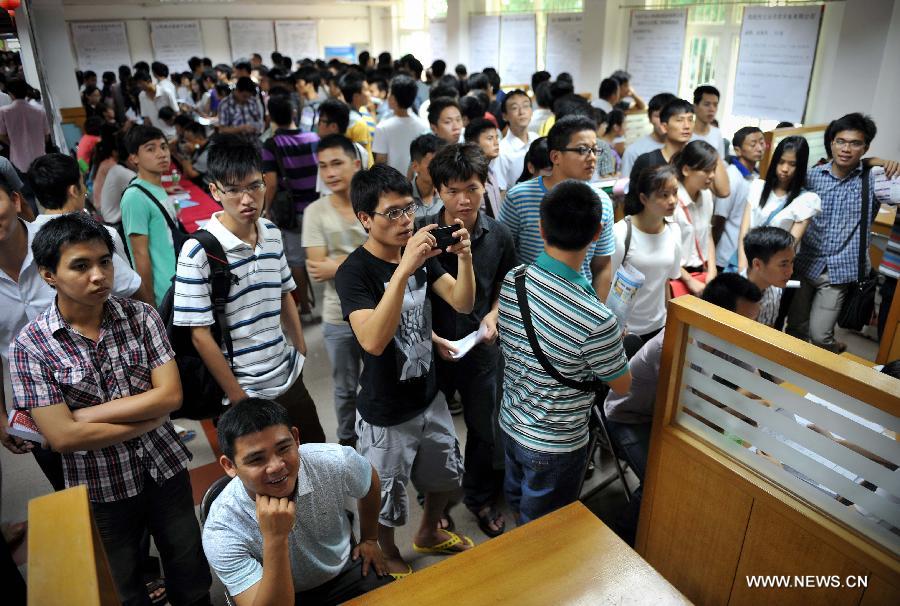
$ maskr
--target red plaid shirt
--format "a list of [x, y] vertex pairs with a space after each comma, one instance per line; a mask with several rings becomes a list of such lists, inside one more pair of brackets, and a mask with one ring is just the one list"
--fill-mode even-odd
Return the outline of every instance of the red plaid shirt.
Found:
[[[99, 337], [96, 343], [79, 334], [62, 318], [55, 302], [23, 328], [11, 346], [9, 354], [15, 408], [30, 409], [64, 402], [72, 409], [85, 408], [147, 391], [152, 388], [151, 371], [175, 357], [160, 317], [153, 308], [144, 303], [112, 296], [106, 303]], [[139, 437], [97, 450], [62, 454], [66, 486], [86, 485], [92, 502], [113, 502], [138, 495], [143, 490], [144, 472], [160, 484], [186, 468], [191, 455], [178, 437], [171, 423], [167, 423]]]

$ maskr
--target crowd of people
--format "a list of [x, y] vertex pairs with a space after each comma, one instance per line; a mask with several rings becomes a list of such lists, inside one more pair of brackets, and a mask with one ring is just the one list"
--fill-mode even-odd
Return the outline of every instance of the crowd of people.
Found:
[[[157, 62], [78, 76], [85, 112], [84, 133], [74, 153], [47, 153], [49, 125], [32, 89], [20, 76], [1, 82], [11, 102], [0, 110], [0, 139], [10, 159], [0, 160], [0, 349], [13, 386], [3, 403], [29, 413], [42, 439], [28, 441], [0, 427], [0, 440], [11, 452], [32, 454], [55, 490], [85, 484], [122, 603], [208, 604], [212, 568], [237, 604], [336, 603], [413, 573], [394, 537], [410, 519], [410, 482], [424, 511], [412, 542], [417, 553], [453, 555], [473, 548], [473, 539], [455, 531], [449, 501], [457, 489], [484, 535], [492, 538], [575, 500], [590, 461], [588, 420], [595, 396], [570, 382], [604, 382], [611, 390], [604, 406], [612, 435], [641, 481], [647, 458], [668, 301], [686, 293], [838, 353], [845, 347], [833, 335], [838, 312], [860, 275], [857, 254], [869, 237], [857, 218], [885, 203], [898, 204], [897, 162], [865, 156], [877, 130], [869, 117], [854, 113], [834, 119], [825, 134], [828, 157], [814, 163], [804, 137], [781, 139], [764, 174], [757, 167], [766, 150], [762, 130], [744, 126], [727, 141], [715, 123], [720, 91], [705, 84], [688, 101], [664, 92], [644, 101], [621, 70], [602, 80], [594, 103], [576, 93], [570, 75], [536, 72], [528, 90], [504, 90], [496, 69], [471, 74], [437, 59], [427, 70], [414, 56], [360, 55], [358, 64], [292, 59], [273, 52], [269, 67], [258, 54], [229, 66], [193, 56], [180, 74]], [[180, 330], [223, 400], [217, 428], [222, 468], [232, 479], [211, 507], [202, 529], [195, 518], [186, 447], [168, 417], [186, 405], [181, 387], [191, 380], [169, 335]], [[320, 321], [332, 374], [337, 443], [327, 443], [315, 403], [304, 385], [305, 326]], [[196, 235], [182, 233], [170, 192], [180, 179], [191, 180], [222, 206]], [[626, 319], [618, 319], [605, 304], [617, 272], [628, 266], [645, 277]], [[898, 226], [882, 270], [882, 314], [890, 305], [897, 279]], [[161, 556], [166, 584], [146, 584], [142, 572], [151, 535]], [[653, 131], [627, 145], [624, 112], [646, 112]], [[600, 181], [628, 179], [621, 221]], [[639, 490], [619, 529], [626, 538], [634, 532]], [[451, 413], [463, 413], [467, 439], [461, 452]], [[348, 497], [357, 500], [358, 537], [344, 508]], [[639, 338], [639, 350], [626, 352], [623, 333]], [[474, 332], [478, 343], [464, 352], [458, 341]], [[324, 285], [324, 298], [314, 305], [312, 282]], [[504, 500], [515, 520], [500, 512]]]

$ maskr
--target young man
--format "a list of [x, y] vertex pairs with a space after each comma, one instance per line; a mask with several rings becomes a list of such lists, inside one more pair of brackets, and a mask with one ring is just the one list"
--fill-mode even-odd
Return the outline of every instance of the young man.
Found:
[[780, 329], [775, 324], [781, 301], [782, 293], [793, 272], [795, 253], [795, 241], [790, 233], [778, 227], [762, 226], [750, 230], [744, 238], [744, 248], [748, 263], [746, 277], [761, 290], [762, 296], [758, 322]]
[[502, 115], [508, 126], [508, 132], [500, 142], [499, 157], [495, 169], [497, 184], [501, 191], [505, 192], [516, 183], [524, 168], [524, 158], [532, 142], [538, 138], [536, 132], [530, 132], [529, 127], [533, 113], [530, 99], [524, 91], [517, 89], [505, 95], [502, 106]]
[[[320, 104], [316, 131], [320, 139], [332, 134], [340, 134], [352, 139], [348, 132], [350, 108], [344, 102], [334, 99], [327, 99]], [[361, 144], [354, 142], [354, 146], [357, 151], [357, 156], [360, 161], [361, 169], [365, 170], [369, 168], [369, 156], [366, 150]], [[318, 174], [316, 189], [322, 197], [328, 195], [332, 192], [323, 181], [322, 175]]]
[[223, 390], [229, 402], [236, 403], [250, 396], [276, 400], [289, 411], [293, 425], [301, 429], [304, 442], [324, 442], [325, 438], [312, 400], [303, 384], [302, 371], [306, 346], [298, 312], [290, 292], [296, 287], [284, 255], [281, 233], [271, 222], [260, 218], [266, 189], [259, 150], [253, 143], [241, 137], [223, 137], [210, 146], [209, 158], [210, 194], [224, 209], [213, 215], [205, 227], [222, 245], [232, 273], [232, 284], [225, 310], [233, 344], [234, 359], [226, 360], [224, 348], [214, 338], [210, 327], [216, 322], [212, 309], [209, 265], [205, 250], [195, 239], [188, 240], [180, 252], [175, 279], [174, 325], [191, 327], [192, 341], [208, 369]]
[[225, 134], [244, 134], [258, 137], [265, 129], [263, 104], [259, 99], [256, 84], [248, 77], [243, 77], [238, 79], [233, 91], [218, 105], [218, 115], [219, 121], [218, 132]]
[[712, 123], [715, 121], [721, 93], [715, 87], [708, 85], [703, 85], [694, 89], [693, 100], [695, 117], [694, 130], [691, 140], [703, 140], [710, 144], [718, 151], [720, 158], [726, 158], [725, 142], [721, 130]]
[[71, 213], [46, 223], [34, 238], [33, 253], [43, 278], [56, 292], [56, 301], [23, 329], [10, 348], [15, 407], [29, 411], [42, 435], [54, 450], [62, 453], [66, 486], [86, 485], [96, 523], [122, 604], [145, 604], [149, 597], [140, 572], [143, 556], [141, 536], [148, 530], [155, 540], [166, 572], [166, 594], [174, 604], [208, 604], [211, 579], [201, 545], [187, 466], [191, 456], [178, 437], [167, 416], [181, 405], [181, 387], [173, 352], [166, 337], [165, 327], [153, 308], [141, 302], [111, 296], [113, 243], [108, 231], [84, 213]]
[[262, 146], [263, 175], [266, 186], [265, 198], [266, 208], [269, 208], [279, 189], [286, 189], [291, 193], [298, 224], [295, 230], [281, 229], [285, 255], [297, 288], [295, 294], [299, 300], [301, 317], [311, 317], [312, 310], [305, 266], [305, 260], [300, 240], [304, 212], [311, 203], [319, 197], [316, 187], [318, 174], [315, 151], [319, 138], [315, 133], [298, 131], [293, 121], [292, 104], [286, 95], [273, 95], [269, 100], [268, 106], [269, 114], [274, 130], [273, 134]]
[[[819, 195], [822, 201], [822, 212], [811, 219], [803, 238], [795, 263], [801, 286], [793, 299], [788, 317], [787, 333], [833, 351], [842, 351], [847, 346], [834, 340], [834, 327], [851, 283], [860, 280], [858, 261], [861, 235], [858, 230], [862, 211], [862, 158], [877, 133], [876, 125], [869, 117], [858, 113], [850, 113], [832, 122], [826, 133], [832, 160], [809, 170], [807, 176], [807, 188]], [[883, 168], [873, 168], [869, 173], [870, 209], [869, 226], [877, 213], [881, 203], [900, 204], [900, 188], [884, 187], [886, 177]], [[888, 177], [893, 177], [897, 165], [892, 166]], [[870, 229], [865, 235], [867, 244], [871, 233]]]
[[[628, 393], [631, 378], [621, 339], [621, 331], [614, 315], [598, 298], [598, 294], [582, 273], [588, 256], [605, 230], [605, 208], [596, 191], [587, 183], [569, 179], [550, 190], [540, 203], [540, 233], [545, 245], [537, 259], [525, 269], [525, 285], [535, 336], [550, 364], [566, 376], [578, 381], [603, 380], [617, 393]], [[521, 525], [574, 501], [588, 462], [588, 421], [595, 394], [562, 386], [545, 371], [530, 347], [517, 296], [514, 272], [509, 272], [503, 280], [499, 309], [500, 345], [505, 363], [499, 423], [503, 434], [506, 458], [505, 486], [506, 500]], [[562, 119], [553, 128], [565, 128], [569, 118]]]
[[429, 106], [428, 111], [428, 119], [431, 130], [438, 137], [450, 144], [459, 143], [463, 130], [463, 120], [459, 103], [456, 99], [449, 97], [434, 98]]
[[[174, 83], [169, 76], [170, 72], [168, 66], [158, 61], [153, 61], [150, 66], [152, 74], [155, 79], [155, 84], [158, 89], [165, 90], [170, 98], [177, 100], [177, 90]], [[173, 107], [172, 110], [178, 111], [178, 107]]]
[[[68, 155], [56, 153], [44, 155], [33, 162], [28, 175], [32, 190], [44, 212], [36, 217], [33, 223], [36, 230], [48, 222], [70, 212], [84, 212], [87, 192], [77, 160]], [[124, 245], [115, 229], [107, 227], [113, 240], [115, 254], [112, 258], [115, 272], [112, 287], [112, 294], [121, 297], [130, 297], [137, 292], [141, 284], [141, 278], [130, 266]], [[152, 305], [154, 302], [152, 298], [144, 302]]]
[[416, 84], [411, 77], [401, 74], [394, 77], [391, 82], [388, 102], [394, 115], [379, 123], [376, 128], [372, 147], [376, 164], [386, 163], [402, 174], [406, 174], [410, 163], [410, 145], [415, 138], [430, 131], [428, 126], [416, 116], [409, 112], [418, 91]]
[[619, 90], [619, 85], [618, 81], [612, 78], [605, 78], [600, 83], [598, 91], [598, 98], [591, 102], [591, 106], [597, 108], [601, 109], [608, 113], [612, 111], [613, 108], [620, 99]]
[[670, 93], [660, 93], [651, 97], [647, 110], [648, 118], [652, 127], [652, 132], [638, 139], [626, 148], [622, 158], [621, 175], [629, 175], [637, 156], [662, 148], [665, 143], [665, 134], [660, 121], [660, 112], [667, 103], [678, 97]]
[[160, 109], [167, 107], [178, 113], [178, 106], [174, 94], [170, 93], [168, 89], [164, 88], [153, 82], [151, 75], [147, 71], [137, 70], [134, 75], [134, 82], [140, 90], [138, 97], [140, 113], [144, 120], [144, 125], [149, 125], [164, 131], [168, 128], [159, 116]]
[[410, 146], [410, 154], [411, 162], [410, 169], [412, 174], [411, 183], [413, 200], [417, 203], [416, 217], [420, 218], [438, 211], [442, 205], [441, 199], [430, 178], [429, 165], [434, 155], [438, 150], [447, 145], [446, 141], [432, 134], [424, 134], [414, 139]]
[[208, 168], [208, 151], [209, 139], [207, 135], [206, 127], [195, 121], [191, 120], [185, 124], [183, 138], [192, 151], [189, 157], [180, 158], [180, 163], [183, 175], [202, 188], [207, 190], [209, 183], [206, 175]]
[[732, 141], [736, 156], [729, 158], [726, 171], [729, 182], [729, 196], [715, 199], [714, 214], [712, 221], [712, 232], [716, 248], [716, 264], [721, 272], [736, 254], [740, 230], [751, 182], [759, 177], [757, 170], [757, 164], [765, 151], [765, 141], [763, 133], [758, 127], [747, 126], [736, 131]]
[[332, 367], [334, 404], [337, 418], [337, 436], [340, 444], [355, 447], [356, 398], [358, 392], [362, 353], [349, 325], [343, 318], [340, 301], [334, 285], [334, 275], [347, 256], [364, 243], [368, 235], [356, 218], [350, 199], [350, 186], [352, 178], [361, 168], [354, 144], [343, 135], [333, 134], [322, 139], [318, 146], [318, 165], [319, 175], [332, 193], [314, 202], [305, 210], [302, 232], [302, 243], [306, 256], [306, 266], [313, 281], [325, 283], [322, 311], [324, 342]]
[[623, 70], [616, 70], [610, 77], [618, 82], [619, 88], [619, 100], [616, 108], [625, 111], [630, 109], [643, 110], [647, 108], [647, 106], [642, 98], [641, 98], [630, 84], [631, 74]]
[[[436, 361], [438, 381], [444, 393], [460, 392], [468, 434], [465, 447], [464, 503], [478, 519], [480, 529], [489, 536], [501, 535], [505, 526], [502, 516], [496, 508], [495, 498], [502, 485], [502, 474], [496, 471], [502, 464], [502, 450], [494, 442], [495, 414], [499, 394], [501, 358], [496, 344], [499, 291], [504, 277], [517, 263], [512, 235], [506, 227], [480, 210], [489, 173], [488, 160], [474, 143], [447, 145], [437, 152], [429, 165], [429, 174], [443, 202], [443, 208], [419, 221], [417, 225], [454, 225], [459, 218], [471, 236], [472, 255], [476, 287], [474, 310], [466, 315], [459, 314], [440, 299], [434, 301], [433, 338], [439, 357]], [[485, 339], [460, 359], [456, 359], [450, 343], [484, 327]], [[436, 258], [448, 275], [455, 277], [458, 271], [457, 256], [444, 253]]]
[[32, 161], [45, 153], [45, 145], [50, 139], [50, 128], [44, 108], [32, 104], [27, 100], [31, 88], [24, 79], [15, 78], [7, 81], [6, 90], [12, 100], [10, 104], [0, 108], [0, 142], [9, 147], [9, 159], [21, 174], [26, 173]]
[[[669, 163], [674, 155], [683, 149], [686, 144], [693, 138], [694, 106], [685, 100], [675, 98], [665, 105], [660, 112], [660, 125], [665, 137], [665, 142], [661, 148], [643, 154], [636, 159], [629, 174], [630, 178], [630, 191], [635, 191], [637, 178], [642, 170]], [[730, 195], [728, 178], [722, 156], [720, 155], [718, 161], [713, 183], [710, 189], [714, 195], [723, 198]]]
[[489, 164], [489, 170], [486, 182], [484, 184], [485, 193], [481, 206], [492, 219], [499, 216], [501, 201], [501, 190], [498, 184], [496, 175], [490, 166], [498, 157], [500, 152], [499, 131], [494, 123], [484, 118], [479, 118], [470, 122], [466, 128], [464, 137], [466, 143], [473, 143], [477, 145]]
[[[203, 545], [209, 562], [237, 606], [255, 606], [293, 604], [339, 604], [392, 581], [376, 538], [380, 493], [380, 480], [372, 465], [349, 447], [330, 444], [301, 444], [299, 431], [284, 408], [276, 402], [251, 398], [234, 405], [220, 418], [216, 430], [223, 453], [218, 462], [232, 479], [212, 504], [203, 531]], [[357, 499], [361, 533], [359, 541], [355, 543], [343, 503], [350, 498]]]
[[[499, 220], [511, 230], [516, 247], [518, 260], [527, 264], [535, 262], [544, 250], [544, 241], [541, 236], [539, 222], [542, 199], [560, 183], [568, 179], [575, 179], [587, 182], [592, 178], [596, 164], [596, 125], [591, 119], [578, 115], [564, 117], [552, 127], [548, 139], [552, 171], [549, 177], [542, 176], [516, 185], [509, 190], [500, 210]], [[586, 279], [593, 281], [594, 289], [603, 301], [607, 296], [611, 280], [609, 259], [615, 248], [613, 229], [614, 218], [611, 200], [605, 192], [596, 187], [595, 191], [601, 204], [602, 226], [599, 238], [591, 244], [583, 264], [582, 272]]]
[[425, 493], [425, 512], [412, 544], [419, 553], [453, 554], [472, 547], [472, 540], [438, 528], [451, 491], [456, 490], [461, 484], [462, 462], [451, 416], [443, 400], [434, 400], [437, 392], [435, 369], [432, 359], [430, 293], [448, 302], [457, 313], [471, 313], [476, 296], [469, 232], [457, 220], [459, 244], [448, 247], [447, 252], [458, 256], [458, 278], [450, 277], [434, 257], [439, 254], [431, 224], [413, 233], [413, 218], [416, 208], [409, 182], [391, 166], [377, 165], [354, 176], [351, 187], [351, 198], [356, 216], [370, 235], [364, 245], [349, 255], [336, 273], [336, 287], [344, 313], [363, 351], [364, 364], [357, 404], [358, 451], [372, 463], [382, 480], [381, 512], [379, 522], [379, 541], [391, 573], [411, 573], [394, 540], [394, 528], [406, 524], [408, 507], [406, 484], [411, 478], [418, 491]]
[[299, 131], [304, 132], [314, 132], [318, 121], [318, 109], [321, 103], [319, 96], [319, 89], [321, 78], [319, 70], [312, 66], [305, 66], [293, 74], [294, 86], [296, 92], [302, 102], [299, 121]]
[[369, 157], [370, 166], [374, 161], [372, 154], [372, 140], [375, 130], [375, 124], [366, 108], [370, 102], [364, 77], [360, 74], [348, 72], [341, 76], [338, 82], [343, 100], [350, 108], [349, 125], [347, 136], [352, 140], [364, 146]]
[[143, 301], [154, 301], [158, 307], [169, 287], [175, 272], [176, 257], [171, 232], [160, 208], [147, 196], [148, 192], [173, 219], [175, 213], [161, 184], [162, 173], [168, 172], [171, 158], [168, 144], [162, 132], [153, 126], [135, 125], [125, 134], [125, 143], [130, 163], [138, 168], [138, 176], [124, 192], [121, 203], [123, 228], [134, 268], [141, 278], [141, 288], [136, 297]]

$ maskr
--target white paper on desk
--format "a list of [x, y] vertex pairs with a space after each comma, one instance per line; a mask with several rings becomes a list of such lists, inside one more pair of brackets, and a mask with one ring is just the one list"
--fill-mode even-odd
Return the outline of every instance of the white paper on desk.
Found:
[[482, 324], [477, 331], [475, 331], [456, 341], [448, 342], [457, 352], [451, 356], [454, 360], [458, 360], [465, 356], [470, 350], [478, 344], [484, 341], [487, 331], [486, 326]]
[[205, 227], [205, 225], [210, 221], [207, 219], [203, 220], [198, 220], [195, 222], [199, 230]]

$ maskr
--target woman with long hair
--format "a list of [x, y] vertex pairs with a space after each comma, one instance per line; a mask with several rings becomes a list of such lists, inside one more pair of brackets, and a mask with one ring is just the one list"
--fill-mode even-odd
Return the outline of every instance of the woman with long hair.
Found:
[[743, 241], [747, 232], [755, 227], [768, 226], [779, 227], [791, 233], [798, 246], [811, 219], [821, 212], [821, 200], [817, 194], [805, 190], [806, 176], [809, 157], [809, 147], [806, 139], [800, 136], [790, 136], [781, 140], [776, 147], [764, 178], [754, 180], [750, 186], [738, 240], [738, 266], [740, 270], [746, 269], [747, 263], [743, 248]]
[[552, 164], [550, 160], [547, 142], [547, 137], [539, 137], [532, 142], [524, 158], [524, 163], [523, 172], [515, 183], [520, 183], [534, 178], [540, 176], [549, 176], [552, 168]]
[[703, 140], [690, 141], [680, 152], [673, 156], [671, 163], [675, 166], [678, 180], [678, 202], [674, 217], [681, 230], [682, 269], [679, 284], [673, 281], [673, 296], [688, 293], [700, 296], [708, 282], [715, 278], [717, 272], [715, 243], [712, 236], [711, 223], [714, 208], [713, 197], [710, 188], [713, 183], [719, 158], [717, 150]]

